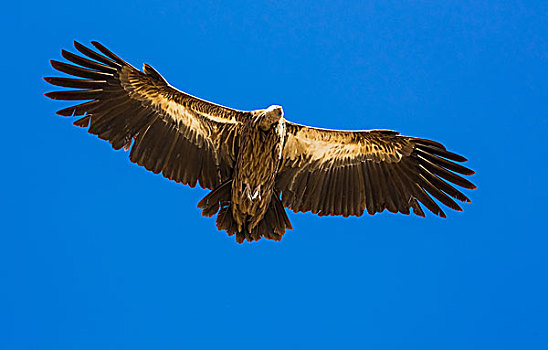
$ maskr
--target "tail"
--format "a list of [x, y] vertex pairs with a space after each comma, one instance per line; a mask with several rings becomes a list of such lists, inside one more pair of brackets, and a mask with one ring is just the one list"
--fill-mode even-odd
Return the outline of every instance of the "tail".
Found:
[[249, 230], [245, 225], [240, 232], [238, 226], [232, 215], [231, 198], [231, 191], [232, 179], [220, 185], [203, 198], [198, 204], [198, 208], [202, 209], [202, 215], [210, 217], [218, 213], [217, 220], [217, 229], [227, 231], [229, 236], [236, 235], [236, 241], [241, 244], [245, 239], [249, 242], [258, 240], [263, 237], [274, 240], [280, 241], [284, 234], [286, 229], [292, 229], [292, 226], [278, 195], [273, 195], [270, 202], [268, 210], [263, 218], [253, 229]]

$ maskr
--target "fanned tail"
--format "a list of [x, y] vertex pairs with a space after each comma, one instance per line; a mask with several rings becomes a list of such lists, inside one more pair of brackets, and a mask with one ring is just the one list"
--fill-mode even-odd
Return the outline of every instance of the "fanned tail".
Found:
[[229, 236], [236, 235], [236, 241], [241, 244], [245, 239], [249, 242], [259, 240], [263, 237], [273, 240], [280, 241], [284, 234], [286, 229], [292, 229], [292, 226], [278, 195], [273, 195], [270, 202], [268, 210], [261, 221], [254, 227], [250, 229], [246, 223], [240, 231], [232, 213], [231, 200], [231, 191], [232, 179], [215, 188], [198, 203], [198, 207], [202, 209], [202, 215], [210, 217], [218, 213], [216, 222], [218, 230], [225, 230]]

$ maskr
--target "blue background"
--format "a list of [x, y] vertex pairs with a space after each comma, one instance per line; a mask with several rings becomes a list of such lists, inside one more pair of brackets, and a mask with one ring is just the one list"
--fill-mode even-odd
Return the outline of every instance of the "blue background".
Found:
[[[4, 5], [0, 23], [2, 34], [1, 200], [0, 269], [0, 349], [200, 349], [211, 348], [274, 349], [326, 348], [357, 349], [548, 349], [548, 305], [546, 208], [547, 200], [546, 138], [548, 110], [548, 3], [529, 1], [384, 1], [370, 2], [282, 1], [180, 2], [175, 1], [13, 2]], [[216, 229], [213, 218], [202, 218], [196, 204], [207, 191], [180, 186], [129, 162], [126, 152], [113, 152], [108, 144], [71, 125], [71, 121], [53, 113], [67, 104], [46, 99], [43, 93], [52, 89], [40, 77], [54, 74], [47, 60], [60, 58], [60, 48], [71, 49], [74, 38], [85, 43], [96, 39], [136, 66], [149, 62], [178, 88], [211, 101], [241, 109], [258, 109], [273, 104], [283, 104], [287, 119], [309, 125], [345, 129], [393, 129], [412, 136], [429, 137], [468, 157], [478, 189], [466, 192], [474, 201], [462, 213], [450, 212], [445, 220], [429, 215], [426, 219], [390, 214], [353, 218], [319, 218], [309, 214], [289, 214], [295, 230], [288, 232], [281, 243], [269, 241], [240, 245]]]

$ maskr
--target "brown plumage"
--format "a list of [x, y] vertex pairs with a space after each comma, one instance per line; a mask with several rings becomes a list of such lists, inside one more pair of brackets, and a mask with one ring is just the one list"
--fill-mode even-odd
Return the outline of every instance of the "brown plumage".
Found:
[[446, 216], [434, 198], [451, 209], [463, 211], [453, 198], [463, 202], [471, 201], [452, 184], [472, 190], [476, 186], [460, 175], [473, 175], [473, 171], [457, 163], [467, 161], [464, 157], [448, 151], [439, 143], [424, 139], [401, 136], [398, 132], [385, 130], [357, 131], [342, 131], [313, 128], [285, 121], [280, 105], [253, 111], [240, 111], [214, 104], [189, 95], [170, 86], [160, 74], [146, 63], [141, 72], [96, 42], [91, 42], [98, 52], [75, 42], [75, 47], [82, 55], [62, 50], [62, 56], [72, 64], [51, 60], [51, 67], [77, 78], [45, 77], [50, 84], [72, 89], [45, 93], [52, 99], [78, 101], [82, 103], [59, 110], [58, 115], [79, 117], [73, 125], [88, 128], [89, 132], [109, 141], [114, 149], [131, 149], [130, 160], [155, 173], [161, 173], [167, 178], [193, 187], [197, 184], [212, 191], [198, 203], [205, 217], [217, 214], [217, 227], [235, 236], [238, 242], [258, 240], [262, 237], [279, 241], [291, 225], [284, 208], [321, 215], [361, 216], [365, 211], [372, 214], [387, 211], [424, 216], [420, 202], [435, 215]]

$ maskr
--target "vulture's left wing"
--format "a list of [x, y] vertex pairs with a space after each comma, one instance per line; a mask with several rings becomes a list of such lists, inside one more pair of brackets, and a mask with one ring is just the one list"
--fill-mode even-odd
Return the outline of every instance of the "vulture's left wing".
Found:
[[156, 70], [145, 64], [143, 71], [136, 69], [97, 42], [91, 42], [99, 53], [76, 42], [75, 47], [84, 57], [62, 50], [62, 56], [76, 65], [51, 60], [51, 65], [57, 70], [78, 78], [52, 77], [43, 78], [49, 83], [57, 86], [73, 88], [73, 90], [48, 92], [46, 96], [59, 100], [72, 100], [88, 101], [57, 111], [61, 116], [82, 116], [73, 124], [83, 127], [89, 127], [89, 132], [109, 141], [114, 149], [131, 148], [130, 160], [156, 173], [162, 173], [165, 177], [194, 187], [198, 181], [202, 187], [212, 189], [231, 176], [239, 142], [238, 131], [241, 124], [252, 113], [232, 109], [208, 102], [189, 95], [170, 86]]
[[278, 178], [276, 184], [277, 190], [282, 192], [282, 203], [297, 213], [309, 211], [321, 215], [361, 216], [366, 208], [369, 215], [386, 210], [409, 214], [411, 207], [415, 215], [424, 216], [419, 201], [435, 214], [444, 217], [444, 213], [432, 197], [449, 207], [459, 211], [463, 211], [451, 197], [464, 202], [471, 202], [466, 196], [453, 187], [450, 183], [469, 189], [474, 189], [475, 185], [458, 174], [473, 175], [473, 171], [457, 163], [467, 161], [464, 157], [447, 151], [443, 145], [430, 140], [401, 136], [398, 132], [382, 130], [360, 131], [342, 131], [313, 128], [286, 122], [287, 131]]

